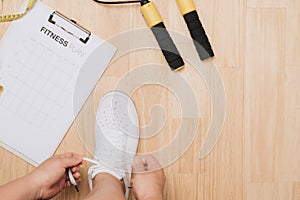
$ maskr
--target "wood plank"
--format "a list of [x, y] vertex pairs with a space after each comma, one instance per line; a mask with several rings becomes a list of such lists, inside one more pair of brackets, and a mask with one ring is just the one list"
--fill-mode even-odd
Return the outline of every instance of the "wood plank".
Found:
[[284, 96], [284, 74], [282, 69], [285, 64], [285, 55], [283, 47], [285, 46], [285, 9], [248, 9], [248, 22], [247, 47], [245, 75], [245, 132], [246, 136], [245, 141], [245, 170], [248, 172], [245, 177], [247, 182], [272, 182], [276, 180], [277, 176], [277, 171], [282, 160], [282, 140], [284, 133], [284, 118], [283, 114]]
[[221, 135], [220, 139], [215, 148], [204, 160], [201, 160], [201, 165], [199, 177], [199, 193], [200, 199], [243, 199], [244, 195], [243, 186], [244, 188], [244, 163], [243, 161], [244, 155], [243, 113], [243, 100], [243, 80], [244, 74], [242, 69], [234, 68], [227, 68], [227, 67], [220, 70], [224, 82], [224, 86], [227, 94], [226, 119]]
[[215, 55], [214, 62], [220, 67], [238, 68], [242, 68], [244, 64], [244, 56], [246, 29], [246, 17], [247, 9], [246, 11], [247, 1], [245, 0], [216, 0], [208, 1], [203, 0], [199, 1], [195, 1], [199, 12], [200, 17], [212, 44]]
[[[194, 141], [181, 157], [165, 168], [167, 180], [163, 199], [203, 199], [207, 200], [232, 199], [250, 200], [255, 199], [295, 200], [300, 199], [300, 171], [299, 167], [300, 141], [300, 103], [299, 82], [300, 72], [299, 41], [300, 21], [299, 0], [214, 0], [208, 1], [195, 1], [199, 15], [212, 44], [216, 55], [214, 59], [225, 86], [227, 100], [226, 121], [219, 141], [214, 150], [203, 160], [199, 160], [199, 152], [209, 126], [211, 117], [211, 97], [203, 79], [188, 61], [185, 69], [177, 74], [190, 86], [196, 96], [201, 118], [197, 121], [189, 120], [185, 131], [189, 137], [192, 129], [197, 123], [197, 135]], [[146, 47], [136, 51], [131, 48], [131, 52], [115, 60], [108, 68], [58, 149], [56, 153], [72, 151], [88, 156], [92, 156], [93, 146], [94, 115], [101, 97], [107, 92], [118, 88], [119, 82], [124, 83], [126, 89], [136, 87], [136, 81], [155, 80], [150, 84], [141, 84], [131, 95], [137, 108], [141, 126], [150, 128], [141, 128], [142, 134], [157, 134], [152, 137], [140, 141], [139, 152], [157, 151], [163, 146], [168, 146], [177, 135], [182, 123], [181, 103], [189, 102], [178, 98], [170, 89], [171, 87], [184, 88], [180, 83], [174, 82], [168, 71], [167, 75], [162, 73], [169, 69], [166, 62], [159, 49], [150, 49]], [[139, 41], [133, 33], [139, 28], [145, 28], [146, 32], [150, 33], [137, 5], [107, 6], [98, 5], [91, 0], [66, 1], [43, 0], [41, 1], [69, 16], [101, 37], [110, 41], [122, 49], [130, 48]], [[2, 148], [0, 148], [0, 185], [33, 171], [33, 167]], [[153, 0], [160, 12], [169, 30], [190, 37], [183, 19], [179, 12], [176, 1], [163, 1]], [[82, 182], [79, 186], [81, 193], [75, 193], [72, 186], [57, 196], [55, 200], [80, 200], [88, 193], [87, 172], [89, 164], [82, 166]], [[0, 14], [15, 12], [19, 10], [24, 0], [0, 1]], [[156, 75], [146, 69], [140, 77], [138, 70], [144, 65], [151, 66], [161, 66]], [[180, 52], [187, 53], [194, 48], [185, 44], [177, 43]], [[185, 138], [181, 136], [182, 141], [173, 147], [172, 154], [178, 154], [180, 145]], [[0, 24], [0, 37], [2, 36], [10, 23]], [[165, 78], [168, 87], [164, 87], [153, 83]], [[155, 105], [160, 105], [161, 109], [152, 109], [152, 116], [150, 110]], [[122, 33], [131, 30], [124, 40]], [[169, 160], [166, 153], [162, 159]]]
[[283, 157], [282, 164], [283, 168], [281, 174], [280, 172], [281, 177], [281, 181], [287, 181], [300, 182], [300, 174], [299, 167], [300, 159], [298, 155], [300, 155], [300, 135], [299, 137], [300, 129], [300, 93], [299, 89], [300, 81], [299, 79], [300, 75], [300, 68], [295, 68], [293, 69], [286, 69], [285, 74], [286, 80], [284, 86], [285, 90], [284, 117], [284, 126], [283, 151]]
[[289, 0], [288, 3], [286, 21], [286, 29], [287, 27], [286, 36], [286, 40], [287, 44], [286, 49], [286, 59], [287, 67], [294, 68], [299, 68], [300, 66], [300, 58], [299, 54], [300, 50], [300, 21], [300, 14], [299, 10], [300, 6], [300, 1], [294, 0]]
[[290, 1], [286, 0], [248, 0], [247, 3], [247, 7], [250, 8], [279, 8], [286, 7], [288, 6], [288, 2]]
[[296, 199], [298, 198], [293, 198], [293, 183], [287, 182], [285, 183], [277, 183], [279, 184], [273, 183], [251, 183], [246, 185], [246, 200], [253, 200], [251, 199], [262, 200], [268, 199], [277, 200]]

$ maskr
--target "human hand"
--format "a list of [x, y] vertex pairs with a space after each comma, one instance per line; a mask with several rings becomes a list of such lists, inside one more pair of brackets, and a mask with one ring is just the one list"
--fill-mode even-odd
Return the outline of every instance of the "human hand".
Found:
[[165, 175], [163, 170], [158, 161], [151, 155], [146, 155], [148, 156], [140, 157], [136, 157], [133, 164], [133, 172], [134, 174], [132, 179], [131, 182], [133, 189], [133, 193], [136, 199], [140, 200], [153, 199], [158, 200], [162, 199], [162, 196], [165, 183]]
[[71, 168], [72, 173], [74, 178], [75, 178], [76, 182], [80, 182], [80, 166], [83, 162], [83, 157], [77, 154], [73, 153], [65, 153], [67, 154], [57, 155], [52, 157], [45, 161], [29, 175], [34, 184], [36, 185], [37, 191], [36, 190], [37, 199], [49, 199], [53, 197], [65, 188], [71, 185], [69, 178], [66, 172], [67, 168]]

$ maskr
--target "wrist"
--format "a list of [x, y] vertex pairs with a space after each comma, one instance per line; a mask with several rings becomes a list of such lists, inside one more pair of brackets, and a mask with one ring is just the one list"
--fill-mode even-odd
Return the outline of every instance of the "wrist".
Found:
[[27, 188], [28, 186], [28, 189], [32, 195], [32, 198], [29, 199], [36, 200], [41, 199], [41, 186], [39, 185], [37, 180], [32, 173], [29, 174], [24, 177], [24, 178], [26, 185]]
[[[18, 188], [18, 194], [14, 194], [10, 192], [7, 192], [12, 196], [8, 196], [6, 197], [11, 197], [13, 199], [22, 199], [35, 200], [39, 199], [38, 192], [39, 191], [38, 188], [35, 183], [33, 178], [29, 175], [26, 175], [12, 182], [7, 185], [7, 190]], [[7, 198], [9, 199], [11, 198]], [[5, 196], [4, 197], [5, 199]]]

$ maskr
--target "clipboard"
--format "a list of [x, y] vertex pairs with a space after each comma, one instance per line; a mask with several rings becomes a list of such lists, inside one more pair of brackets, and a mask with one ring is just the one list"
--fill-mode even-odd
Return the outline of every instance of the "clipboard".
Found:
[[36, 2], [31, 11], [21, 19], [12, 23], [2, 39], [0, 45], [0, 83], [2, 91], [0, 95], [0, 145], [35, 166], [39, 164], [52, 155], [55, 151], [88, 97], [105, 70], [116, 51], [115, 47], [63, 15], [40, 2]]
[[[82, 42], [85, 44], [87, 43], [91, 35], [91, 32], [79, 25], [78, 25], [76, 21], [68, 18], [59, 12], [58, 11], [54, 11], [49, 17], [48, 21], [53, 24], [59, 27], [63, 30], [77, 38]], [[82, 34], [84, 35], [81, 35]]]

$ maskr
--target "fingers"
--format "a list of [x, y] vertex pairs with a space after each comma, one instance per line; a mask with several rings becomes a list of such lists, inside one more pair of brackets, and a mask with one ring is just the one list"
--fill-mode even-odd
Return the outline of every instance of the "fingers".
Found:
[[145, 171], [145, 169], [143, 161], [140, 157], [135, 157], [133, 164], [133, 168], [132, 168], [134, 173], [141, 172]]
[[[77, 183], [81, 182], [81, 173], [78, 171], [74, 172], [76, 173], [72, 173], [72, 175], [76, 182]], [[67, 183], [71, 183], [66, 185], [68, 186], [72, 185], [72, 184], [70, 180], [70, 178], [66, 173], [65, 178], [65, 182]]]
[[153, 155], [147, 155], [145, 156], [139, 156], [135, 157], [133, 164], [133, 172], [136, 173], [140, 172], [153, 171], [158, 170], [162, 168], [161, 166], [157, 160]]
[[81, 171], [80, 170], [80, 165], [75, 166], [71, 167], [71, 172], [73, 173]]
[[77, 172], [72, 174], [75, 179], [79, 179], [81, 175], [80, 176], [80, 172]]
[[[75, 179], [76, 183], [79, 183], [81, 181], [80, 176], [81, 178], [80, 169], [80, 164], [82, 164], [82, 157], [76, 154], [72, 153], [66, 153], [68, 154], [64, 154], [59, 158], [63, 159], [64, 163], [64, 164], [69, 165], [76, 165], [74, 166], [70, 166], [70, 169], [72, 173], [73, 178]], [[73, 164], [76, 163], [77, 165]], [[78, 163], [79, 161], [79, 165]]]
[[160, 164], [156, 158], [152, 155], [148, 155], [146, 156], [141, 158], [143, 161], [144, 165], [146, 165], [149, 171], [157, 170], [162, 168]]
[[58, 155], [57, 156], [62, 159], [67, 158], [73, 158], [82, 159], [84, 158], [80, 155], [75, 153], [69, 152], [70, 153], [66, 153]]
[[[62, 159], [62, 163], [65, 168], [76, 166], [79, 166], [83, 161], [83, 157], [80, 155], [73, 153], [68, 153], [60, 155], [59, 154], [59, 158]], [[75, 169], [74, 169], [75, 171], [77, 170]]]
[[146, 155], [148, 156], [139, 156], [135, 157], [133, 164], [133, 175], [130, 181], [131, 184], [133, 189], [133, 194], [136, 198], [137, 199], [145, 199], [145, 197], [153, 197], [153, 199], [162, 199], [161, 197], [165, 183], [165, 177], [164, 172], [161, 166], [155, 157], [151, 155]]
[[72, 156], [76, 153], [68, 152], [70, 153], [66, 153], [58, 155], [57, 154], [58, 157], [64, 159], [62, 158], [67, 158], [74, 157]]

